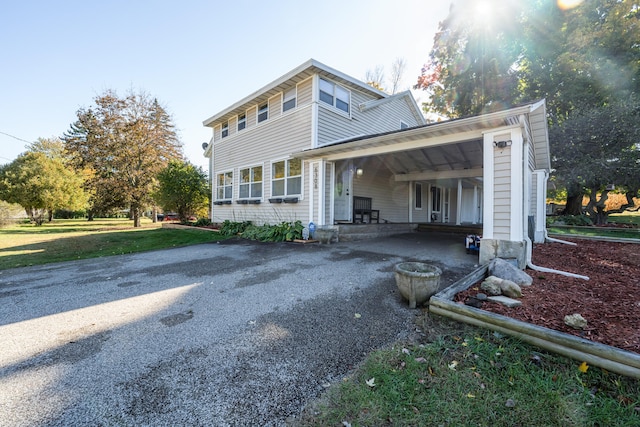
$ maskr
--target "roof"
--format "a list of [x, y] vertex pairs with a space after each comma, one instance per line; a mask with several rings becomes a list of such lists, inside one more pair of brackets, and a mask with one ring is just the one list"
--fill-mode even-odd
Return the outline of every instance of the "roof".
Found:
[[[537, 168], [549, 170], [550, 164], [548, 134], [546, 123], [546, 113], [545, 100], [487, 114], [438, 122], [405, 129], [370, 135], [358, 136], [313, 149], [308, 149], [291, 155], [304, 159], [321, 157], [333, 159], [342, 159], [372, 155], [380, 155], [393, 153], [396, 158], [403, 152], [419, 149], [438, 148], [450, 169], [468, 163], [465, 167], [476, 167], [481, 164], [482, 156], [470, 155], [469, 150], [474, 153], [482, 146], [477, 143], [482, 140], [483, 133], [495, 128], [521, 125], [521, 116], [528, 116], [528, 124], [535, 152]], [[409, 155], [406, 164], [416, 164], [415, 156]], [[434, 151], [430, 152], [428, 157], [433, 157]], [[456, 161], [450, 159], [462, 159]]]
[[278, 93], [289, 89], [295, 84], [306, 79], [316, 73], [336, 81], [346, 86], [358, 89], [381, 99], [390, 96], [385, 93], [372, 87], [361, 81], [313, 59], [309, 60], [268, 84], [214, 115], [203, 121], [203, 126], [211, 126], [214, 122], [218, 121], [226, 116], [233, 116], [244, 112], [246, 108], [257, 103], [264, 102], [270, 97]]

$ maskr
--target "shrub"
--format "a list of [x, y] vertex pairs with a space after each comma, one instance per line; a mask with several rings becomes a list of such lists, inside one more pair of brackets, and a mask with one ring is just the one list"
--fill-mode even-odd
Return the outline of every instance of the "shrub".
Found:
[[226, 219], [220, 227], [220, 233], [225, 236], [233, 236], [244, 232], [248, 227], [252, 225], [252, 221], [236, 222], [232, 222]]
[[303, 227], [301, 221], [296, 221], [293, 223], [283, 222], [276, 225], [264, 225], [260, 226], [254, 225], [249, 221], [241, 222], [231, 222], [227, 220], [220, 226], [220, 233], [227, 236], [231, 236], [236, 234], [241, 233], [243, 238], [265, 242], [276, 242], [291, 241], [302, 238], [302, 233]]
[[197, 227], [206, 227], [211, 225], [212, 223], [210, 219], [208, 218], [201, 218], [197, 220], [194, 225]]

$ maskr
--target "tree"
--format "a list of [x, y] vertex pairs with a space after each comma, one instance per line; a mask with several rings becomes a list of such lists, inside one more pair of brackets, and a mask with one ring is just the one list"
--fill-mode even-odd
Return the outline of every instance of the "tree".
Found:
[[[61, 150], [42, 150], [38, 151], [29, 151], [22, 154], [12, 162], [0, 168], [0, 199], [21, 205], [31, 220], [37, 225], [41, 225], [47, 218], [52, 218], [50, 213], [57, 209], [64, 209], [75, 210], [84, 208], [88, 199], [82, 188], [83, 178], [67, 165], [64, 159], [57, 154]], [[35, 144], [31, 147], [37, 150], [45, 146], [53, 147], [60, 146], [59, 141], [51, 140], [39, 140], [38, 144]]]
[[186, 222], [190, 216], [207, 209], [210, 191], [207, 176], [200, 167], [197, 167], [188, 162], [174, 160], [169, 162], [168, 166], [158, 174], [159, 188], [155, 195], [155, 198], [159, 205], [166, 211], [172, 211], [176, 212], [182, 222]]
[[135, 94], [131, 93], [122, 99], [113, 91], [106, 91], [103, 95], [95, 97], [95, 107], [78, 109], [77, 115], [78, 119], [63, 137], [67, 151], [72, 156], [76, 168], [88, 171], [91, 178], [86, 182], [91, 194], [91, 212], [117, 207], [128, 207], [131, 211], [135, 227], [140, 227], [140, 215], [143, 208], [151, 202], [151, 194], [157, 187], [156, 175], [167, 165], [170, 160], [182, 158], [181, 146], [171, 117], [158, 101], [143, 93]]
[[[558, 180], [573, 192], [590, 195], [586, 211], [596, 225], [606, 223], [608, 215], [634, 209], [635, 204], [633, 198], [640, 196], [640, 124], [640, 103], [633, 97], [602, 107], [593, 107], [573, 111], [562, 124], [551, 128], [550, 139], [553, 143], [551, 149]], [[627, 203], [617, 209], [606, 211], [605, 204], [609, 193], [616, 187], [626, 194]]]
[[[427, 91], [431, 99], [423, 106], [426, 112], [433, 112], [453, 118], [468, 115], [473, 115], [510, 105], [545, 98], [550, 126], [561, 126], [575, 109], [603, 108], [640, 91], [640, 24], [640, 9], [636, 1], [624, 0], [586, 0], [573, 9], [560, 9], [555, 2], [520, 0], [504, 3], [462, 0], [451, 8], [434, 39], [434, 46], [415, 87]], [[576, 164], [572, 171], [574, 182], [568, 172], [562, 177], [567, 193], [567, 209], [569, 213], [580, 213], [585, 188], [581, 176], [587, 173], [585, 163]], [[576, 154], [555, 142], [551, 136], [550, 142], [557, 149], [554, 161], [570, 164], [576, 158]], [[481, 3], [485, 8], [477, 9]]]
[[398, 56], [391, 65], [391, 75], [388, 82], [389, 90], [385, 89], [385, 75], [384, 66], [378, 64], [373, 70], [369, 69], [365, 75], [365, 80], [367, 84], [381, 91], [386, 92], [392, 95], [397, 93], [400, 88], [406, 67], [406, 60]]

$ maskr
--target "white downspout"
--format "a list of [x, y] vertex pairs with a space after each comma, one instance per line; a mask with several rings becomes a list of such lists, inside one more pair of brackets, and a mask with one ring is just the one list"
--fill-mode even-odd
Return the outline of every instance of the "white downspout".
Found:
[[[534, 265], [532, 261], [532, 247], [533, 243], [528, 235], [528, 226], [523, 228], [523, 234], [526, 245], [526, 266], [535, 271], [558, 274], [570, 277], [579, 278], [585, 280], [589, 280], [590, 277], [544, 267]], [[524, 186], [525, 186], [523, 194], [526, 195], [523, 199], [523, 218], [524, 224], [528, 224], [528, 217], [529, 207], [527, 202], [530, 198], [529, 178], [525, 176], [523, 180]], [[529, 152], [528, 147], [529, 141], [527, 137], [523, 137], [523, 157], [522, 155], [523, 166], [522, 170], [524, 174], [529, 174], [527, 158]], [[549, 238], [545, 226], [545, 240], [572, 245], [577, 245], [574, 243]], [[521, 125], [524, 120], [524, 115], [520, 117]], [[549, 175], [545, 172], [545, 180]]]

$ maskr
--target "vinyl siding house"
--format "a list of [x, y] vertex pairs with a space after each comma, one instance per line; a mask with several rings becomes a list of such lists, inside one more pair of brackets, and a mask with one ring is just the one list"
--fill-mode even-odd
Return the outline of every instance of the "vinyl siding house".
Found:
[[[252, 220], [256, 224], [301, 220], [304, 225], [312, 222], [318, 227], [357, 227], [354, 223], [371, 222], [383, 227], [393, 224], [415, 225], [424, 223], [446, 226], [475, 226], [482, 235], [480, 261], [487, 261], [497, 256], [517, 259], [522, 268], [530, 255], [531, 241], [543, 241], [545, 236], [545, 206], [547, 177], [550, 167], [545, 102], [541, 101], [485, 115], [427, 124], [410, 91], [390, 96], [358, 80], [314, 60], [310, 60], [203, 122], [212, 129], [213, 137], [205, 148], [205, 155], [209, 158], [212, 183], [212, 222]], [[363, 200], [370, 204], [369, 210], [358, 215], [353, 208]]]

